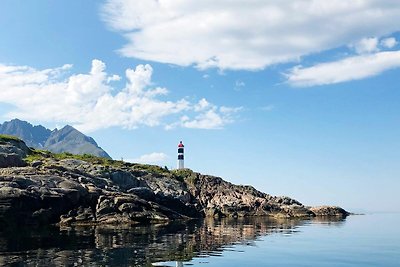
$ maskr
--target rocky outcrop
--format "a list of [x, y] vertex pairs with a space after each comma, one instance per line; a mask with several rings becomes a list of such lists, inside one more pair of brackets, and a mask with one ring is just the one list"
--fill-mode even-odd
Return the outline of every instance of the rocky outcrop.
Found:
[[234, 217], [257, 216], [292, 217], [305, 217], [315, 215], [310, 210], [305, 207], [299, 202], [293, 199], [286, 197], [277, 197], [261, 192], [250, 186], [242, 186], [234, 185], [220, 178], [206, 175], [202, 175], [198, 173], [191, 173], [187, 179], [189, 192], [193, 197], [199, 201], [200, 206], [204, 207], [204, 211], [207, 216], [220, 217]]
[[[0, 145], [1, 153], [7, 156], [14, 155], [18, 160], [14, 162], [2, 160], [3, 168], [0, 168], [0, 224], [42, 224], [59, 223], [63, 225], [120, 224], [134, 224], [160, 222], [206, 217], [234, 217], [265, 216], [290, 218], [297, 217], [332, 216], [344, 216], [348, 214], [345, 210], [335, 207], [307, 208], [296, 200], [286, 197], [276, 197], [261, 192], [250, 186], [242, 186], [234, 185], [218, 177], [204, 175], [187, 170], [169, 171], [156, 166], [133, 164], [93, 157], [89, 157], [85, 160], [74, 158], [61, 159], [52, 154], [42, 154], [28, 149], [21, 141], [5, 140]], [[22, 159], [28, 155], [29, 167]]]
[[308, 209], [313, 212], [316, 216], [340, 216], [338, 217], [347, 216], [351, 214], [339, 207], [333, 206], [320, 206], [316, 207], [312, 207]]
[[27, 165], [23, 159], [29, 154], [30, 150], [25, 144], [24, 142], [16, 138], [9, 136], [4, 135], [0, 135], [0, 168], [9, 167], [21, 167]]

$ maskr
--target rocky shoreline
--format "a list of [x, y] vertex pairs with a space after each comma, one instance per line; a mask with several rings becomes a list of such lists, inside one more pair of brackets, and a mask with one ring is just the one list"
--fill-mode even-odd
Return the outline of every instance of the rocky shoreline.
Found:
[[72, 225], [119, 224], [145, 224], [208, 217], [233, 217], [266, 216], [284, 218], [303, 218], [319, 216], [332, 216], [345, 217], [350, 214], [342, 208], [330, 206], [316, 207], [307, 207], [295, 200], [287, 197], [277, 197], [261, 192], [250, 186], [235, 185], [217, 177], [197, 173], [187, 169], [170, 171], [156, 166], [139, 164], [134, 164], [86, 155], [58, 154], [33, 150], [27, 147], [24, 142], [15, 138], [0, 136], [0, 225], [44, 225], [49, 224]]

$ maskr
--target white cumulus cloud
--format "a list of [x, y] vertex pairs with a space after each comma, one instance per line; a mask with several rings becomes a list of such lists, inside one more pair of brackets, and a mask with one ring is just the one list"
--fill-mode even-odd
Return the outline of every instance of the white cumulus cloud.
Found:
[[[122, 89], [113, 87], [111, 83], [123, 79], [119, 76], [106, 74], [106, 64], [99, 60], [93, 60], [90, 73], [82, 74], [70, 74], [72, 65], [65, 65], [59, 68], [40, 70], [27, 66], [13, 66], [0, 64], [0, 103], [11, 104], [14, 108], [3, 116], [9, 118], [18, 118], [42, 122], [66, 123], [71, 124], [85, 132], [116, 126], [127, 128], [135, 128], [141, 126], [165, 126], [180, 121], [180, 117], [184, 115], [193, 120], [199, 117], [204, 117], [205, 128], [220, 128], [233, 121], [229, 113], [219, 110], [217, 106], [203, 99], [196, 103], [191, 103], [184, 98], [173, 101], [169, 100], [164, 100], [169, 91], [165, 88], [152, 86], [151, 77], [154, 69], [149, 65], [139, 65], [134, 69], [127, 69], [125, 74], [126, 82]], [[210, 111], [214, 114], [218, 121], [213, 117], [207, 118]], [[186, 127], [184, 123], [178, 126]]]
[[318, 64], [314, 66], [308, 67], [296, 66], [290, 72], [286, 74], [288, 82], [289, 83], [294, 86], [300, 86], [300, 87], [340, 83], [346, 81], [357, 80], [372, 76], [377, 75], [387, 70], [400, 67], [400, 51], [386, 51], [369, 54], [365, 54], [349, 57], [341, 60], [325, 63]]
[[127, 161], [134, 163], [153, 164], [158, 164], [165, 163], [168, 158], [168, 157], [165, 153], [159, 152], [154, 152], [152, 153], [143, 155], [135, 159], [131, 159]]
[[[400, 1], [386, 0], [332, 0], [328, 1], [304, 0], [221, 0], [217, 1], [207, 0], [177, 0], [107, 0], [102, 7], [102, 18], [111, 29], [120, 32], [128, 42], [119, 50], [124, 56], [184, 66], [194, 65], [198, 68], [240, 69], [253, 70], [261, 69], [272, 64], [285, 62], [298, 61], [302, 56], [356, 43], [364, 38], [372, 36], [379, 38], [400, 30]], [[375, 50], [375, 40], [370, 40], [364, 48], [371, 53]]]
[[206, 99], [202, 98], [198, 103], [193, 106], [193, 109], [198, 113], [192, 118], [184, 114], [180, 119], [180, 121], [170, 124], [165, 127], [168, 130], [175, 128], [178, 126], [187, 128], [198, 129], [222, 129], [226, 124], [233, 123], [235, 119], [235, 115], [242, 110], [242, 107], [238, 107], [234, 108], [222, 106], [220, 107], [210, 103]]
[[386, 38], [382, 40], [381, 41], [381, 45], [386, 48], [390, 48], [389, 49], [394, 47], [398, 44], [397, 40], [393, 37], [389, 37], [391, 38]]
[[372, 38], [364, 38], [362, 39], [354, 45], [355, 49], [358, 54], [369, 53], [378, 51], [378, 45], [379, 43], [378, 38], [374, 37], [370, 37]]

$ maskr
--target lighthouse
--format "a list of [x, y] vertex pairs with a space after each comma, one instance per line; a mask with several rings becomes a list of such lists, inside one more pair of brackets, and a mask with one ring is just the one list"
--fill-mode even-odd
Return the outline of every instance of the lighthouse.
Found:
[[178, 145], [178, 156], [177, 165], [177, 169], [184, 169], [184, 146], [181, 140], [180, 143]]

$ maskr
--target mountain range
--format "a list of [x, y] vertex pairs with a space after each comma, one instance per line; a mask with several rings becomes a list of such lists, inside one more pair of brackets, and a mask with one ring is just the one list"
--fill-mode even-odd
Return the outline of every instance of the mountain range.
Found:
[[96, 141], [92, 138], [85, 135], [70, 125], [67, 125], [60, 129], [51, 130], [39, 125], [34, 126], [28, 122], [17, 119], [10, 120], [12, 121], [7, 121], [0, 125], [0, 134], [4, 134], [16, 136], [20, 138], [29, 146], [38, 149], [48, 150], [54, 153], [68, 152], [74, 154], [88, 154], [111, 159], [107, 152], [97, 145]]

